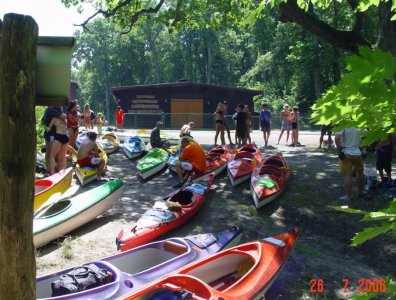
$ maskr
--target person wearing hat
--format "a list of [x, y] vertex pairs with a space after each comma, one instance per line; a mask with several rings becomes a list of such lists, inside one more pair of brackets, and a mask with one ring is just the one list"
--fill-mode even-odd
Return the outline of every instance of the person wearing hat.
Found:
[[120, 106], [118, 106], [115, 113], [116, 119], [116, 127], [119, 129], [123, 129], [123, 126], [125, 113]]
[[160, 133], [160, 129], [163, 125], [163, 122], [159, 121], [156, 123], [156, 127], [152, 130], [150, 137], [150, 143], [153, 149], [154, 148], [166, 148], [166, 142], [164, 142], [161, 140]]

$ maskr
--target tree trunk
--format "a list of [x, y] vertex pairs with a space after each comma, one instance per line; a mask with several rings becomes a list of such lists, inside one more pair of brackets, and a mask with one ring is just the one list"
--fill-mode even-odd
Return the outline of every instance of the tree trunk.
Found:
[[315, 35], [314, 40], [314, 66], [312, 71], [313, 73], [314, 88], [315, 94], [315, 98], [317, 99], [321, 97], [321, 89], [320, 70], [320, 61], [319, 56], [320, 58], [319, 39]]
[[390, 1], [385, 3], [383, 1], [379, 6], [378, 12], [379, 18], [379, 32], [378, 45], [380, 49], [384, 51], [388, 51], [392, 53], [392, 55], [396, 57], [396, 21], [390, 21], [393, 14], [391, 11], [391, 7], [392, 3]]
[[7, 137], [0, 147], [0, 264], [3, 268], [0, 272], [0, 299], [35, 299], [35, 279], [36, 275], [35, 252], [32, 240], [32, 217], [34, 193], [33, 191], [35, 167], [35, 92], [35, 63], [38, 28], [32, 17], [14, 14], [5, 14], [0, 44], [0, 136]]

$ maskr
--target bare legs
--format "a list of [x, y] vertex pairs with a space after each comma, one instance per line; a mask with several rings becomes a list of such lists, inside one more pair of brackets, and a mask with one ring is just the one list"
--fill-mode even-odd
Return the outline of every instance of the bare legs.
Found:
[[102, 180], [102, 174], [104, 170], [105, 165], [105, 161], [102, 159], [100, 159], [100, 161], [98, 165], [97, 166], [97, 178], [98, 180]]
[[224, 125], [220, 123], [216, 123], [216, 132], [214, 142], [215, 145], [217, 145], [217, 140], [220, 133], [221, 145], [225, 145], [224, 129]]
[[[227, 124], [225, 124], [223, 125], [225, 130], [227, 133], [228, 139], [230, 144], [234, 144], [233, 143], [231, 139], [230, 130]], [[225, 142], [224, 143], [225, 145]]]
[[[277, 144], [279, 144], [280, 141], [282, 137], [283, 133], [285, 129], [284, 130], [282, 127], [281, 132], [279, 136]], [[287, 144], [289, 139], [290, 129], [286, 129], [287, 136], [286, 139], [286, 144]]]
[[184, 168], [183, 170], [181, 162], [177, 162], [175, 166], [176, 167], [176, 171], [178, 178], [179, 183], [182, 183], [183, 182]]

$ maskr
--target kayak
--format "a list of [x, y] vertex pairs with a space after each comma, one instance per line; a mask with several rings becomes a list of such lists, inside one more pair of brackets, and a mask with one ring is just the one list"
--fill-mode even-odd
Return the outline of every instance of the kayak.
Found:
[[214, 172], [216, 176], [226, 169], [227, 165], [232, 160], [233, 154], [230, 148], [226, 145], [222, 145], [214, 148], [209, 151], [206, 155], [206, 170], [204, 173], [200, 173], [194, 172], [191, 176], [192, 182], [196, 182], [204, 180]]
[[[95, 180], [97, 176], [97, 168], [95, 167], [81, 167], [77, 164], [76, 163], [75, 171], [76, 175], [82, 187], [83, 186]], [[104, 159], [106, 165], [108, 159], [107, 155], [103, 149], [100, 145], [98, 145], [99, 153], [99, 157]]]
[[102, 286], [68, 295], [51, 297], [51, 283], [59, 279], [60, 276], [74, 270], [76, 268], [70, 268], [54, 273], [43, 276], [36, 279], [36, 295], [38, 299], [114, 299], [130, 292], [137, 288], [155, 280], [191, 262], [232, 247], [238, 244], [241, 236], [241, 230], [237, 227], [233, 227], [219, 232], [189, 236], [182, 238], [170, 238], [166, 240], [151, 243], [92, 262], [93, 263], [112, 272], [113, 276], [113, 281]]
[[290, 176], [290, 170], [287, 164], [282, 155], [277, 155], [270, 156], [264, 160], [262, 164], [259, 165], [253, 170], [251, 178], [251, 192], [256, 208], [259, 208], [269, 203], [279, 196], [286, 187], [287, 182]]
[[72, 180], [73, 168], [66, 168], [68, 169], [62, 170], [55, 174], [50, 176], [36, 181], [34, 186], [35, 190], [34, 205], [33, 210], [36, 211], [44, 202], [48, 200], [50, 196], [56, 193], [62, 193], [66, 191], [71, 185]]
[[81, 194], [63, 199], [54, 203], [35, 214], [33, 221], [33, 240], [36, 248], [40, 247], [61, 236], [89, 222], [105, 212], [112, 207], [121, 196], [123, 184], [123, 180], [115, 179]]
[[249, 179], [254, 168], [261, 163], [262, 160], [260, 151], [254, 144], [250, 144], [241, 147], [236, 153], [233, 159], [229, 162], [228, 167], [228, 176], [230, 180], [233, 187]]
[[88, 140], [88, 132], [90, 132], [85, 130], [80, 132], [79, 133], [76, 139], [76, 146], [78, 149], [81, 144], [82, 143], [86, 140]]
[[97, 144], [99, 144], [104, 150], [106, 154], [110, 154], [115, 152], [119, 149], [120, 143], [119, 139], [117, 137], [113, 132], [110, 132], [105, 134], [100, 138], [102, 139], [97, 139]]
[[206, 199], [215, 176], [213, 175], [206, 180], [196, 183], [192, 183], [180, 189], [169, 194], [160, 201], [156, 201], [152, 208], [145, 212], [137, 221], [132, 228], [125, 233], [122, 229], [116, 238], [117, 249], [124, 251], [144, 244], [149, 242], [167, 232], [184, 224], [196, 214], [202, 206]]
[[130, 159], [135, 158], [143, 154], [145, 150], [146, 146], [144, 141], [138, 136], [133, 136], [124, 141], [124, 145], [123, 149], [126, 156]]
[[293, 229], [285, 233], [260, 240], [239, 245], [191, 263], [155, 281], [137, 289], [118, 299], [191, 299], [201, 300], [205, 299], [244, 300], [257, 299], [266, 293], [276, 279], [290, 254], [292, 250], [298, 235], [298, 229]]
[[[160, 131], [160, 135], [162, 142], [167, 141], [171, 144], [169, 145], [176, 145], [180, 144], [180, 137], [170, 135], [163, 131]], [[150, 141], [151, 134], [151, 130], [142, 129], [139, 129], [135, 132], [137, 132], [138, 136], [142, 138], [146, 143], [149, 143]]]
[[155, 174], [160, 171], [165, 167], [166, 167], [169, 156], [169, 153], [165, 150], [161, 148], [154, 148], [146, 154], [143, 158], [139, 160], [136, 167], [137, 169], [138, 174], [144, 179], [145, 179]]

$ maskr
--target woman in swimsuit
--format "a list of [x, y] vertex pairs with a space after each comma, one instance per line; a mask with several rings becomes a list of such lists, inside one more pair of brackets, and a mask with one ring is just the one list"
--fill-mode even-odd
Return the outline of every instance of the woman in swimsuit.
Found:
[[283, 134], [284, 130], [286, 130], [287, 134], [286, 141], [286, 145], [288, 142], [291, 126], [291, 114], [289, 110], [289, 105], [287, 104], [284, 105], [284, 110], [282, 111], [280, 115], [281, 123], [281, 132], [279, 136], [277, 144], [279, 144], [281, 138]]
[[224, 145], [225, 145], [224, 129], [224, 122], [223, 124], [224, 116], [224, 104], [221, 102], [220, 102], [217, 107], [216, 111], [214, 112], [215, 118], [216, 133], [215, 136], [215, 146], [217, 146], [217, 139], [220, 133], [221, 144]]
[[54, 125], [56, 127], [56, 131], [54, 140], [53, 144], [51, 148], [50, 163], [49, 170], [52, 176], [55, 172], [55, 165], [56, 163], [55, 158], [57, 158], [57, 163], [58, 171], [66, 169], [66, 154], [69, 140], [68, 135], [66, 121], [57, 117], [53, 117], [49, 125], [46, 129], [49, 132]]
[[301, 116], [298, 110], [298, 107], [296, 106], [292, 108], [294, 109], [293, 110], [291, 114], [291, 118], [292, 136], [292, 142], [290, 146], [297, 146], [298, 144], [298, 137], [299, 127], [299, 123], [301, 119]]
[[70, 102], [66, 115], [67, 117], [67, 127], [69, 138], [69, 145], [73, 147], [75, 146], [76, 141], [78, 134], [78, 125], [80, 117], [80, 113], [77, 110], [77, 102], [73, 101], [74, 102]]
[[92, 129], [91, 128], [90, 123], [91, 125], [91, 121], [90, 119], [91, 113], [90, 106], [89, 104], [85, 104], [83, 113], [85, 129], [88, 130]]

